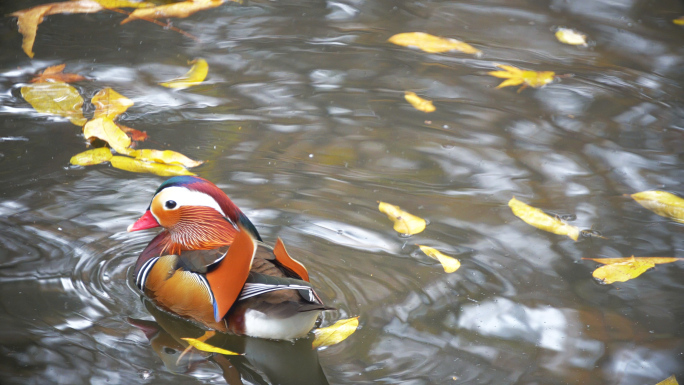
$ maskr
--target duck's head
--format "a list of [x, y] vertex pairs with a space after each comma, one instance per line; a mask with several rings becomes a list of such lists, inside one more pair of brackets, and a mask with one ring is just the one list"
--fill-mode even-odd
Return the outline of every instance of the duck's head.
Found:
[[198, 244], [202, 242], [231, 242], [239, 224], [253, 235], [256, 239], [261, 240], [256, 228], [246, 216], [230, 199], [226, 194], [210, 181], [196, 176], [178, 176], [169, 179], [159, 186], [147, 210], [142, 217], [128, 227], [129, 232], [154, 228], [160, 226], [169, 232], [173, 241], [182, 245], [189, 249], [198, 248]]

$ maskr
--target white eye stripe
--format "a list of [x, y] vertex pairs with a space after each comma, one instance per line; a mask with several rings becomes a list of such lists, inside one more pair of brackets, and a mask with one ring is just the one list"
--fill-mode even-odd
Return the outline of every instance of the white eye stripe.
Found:
[[165, 208], [165, 203], [170, 200], [177, 202], [174, 210], [184, 206], [203, 206], [212, 208], [219, 212], [222, 216], [226, 216], [217, 201], [209, 195], [199, 191], [194, 191], [184, 187], [174, 186], [166, 188], [159, 193], [155, 198], [160, 200], [161, 206]]

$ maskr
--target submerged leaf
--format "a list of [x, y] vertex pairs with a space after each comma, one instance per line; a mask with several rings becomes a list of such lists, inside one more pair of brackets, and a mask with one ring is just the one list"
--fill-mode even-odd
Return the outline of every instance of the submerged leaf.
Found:
[[[678, 385], [678, 383], [675, 376], [673, 375], [662, 381], [655, 385]], [[681, 24], [684, 24], [684, 20], [683, 23]]]
[[684, 259], [684, 258], [666, 257], [635, 257], [633, 256], [629, 258], [582, 258], [582, 259], [595, 261], [595, 262], [603, 264], [610, 264], [621, 263], [630, 261], [634, 260], [639, 261], [649, 261], [655, 264], [663, 264], [675, 262]]
[[400, 209], [400, 207], [383, 202], [378, 202], [379, 206], [378, 207], [379, 211], [387, 215], [389, 219], [394, 222], [394, 230], [402, 234], [413, 235], [422, 232], [426, 226], [426, 221], [423, 219]]
[[108, 87], [101, 90], [92, 97], [91, 102], [95, 107], [94, 118], [96, 119], [101, 117], [105, 117], [113, 121], [118, 116], [127, 110], [130, 106], [134, 105], [134, 102], [110, 88]]
[[457, 259], [443, 254], [439, 251], [431, 247], [420, 245], [418, 245], [421, 250], [428, 256], [439, 261], [442, 265], [446, 273], [451, 273], [456, 271], [460, 268], [461, 264], [459, 260]]
[[634, 200], [642, 206], [661, 216], [669, 218], [681, 223], [684, 223], [684, 199], [670, 193], [662, 191], [645, 191], [630, 195]]
[[196, 167], [204, 163], [201, 161], [196, 161], [191, 159], [180, 153], [169, 150], [162, 151], [149, 149], [138, 150], [130, 151], [127, 155], [135, 157], [137, 159], [167, 164], [178, 164], [189, 168]]
[[572, 29], [564, 28], [560, 28], [556, 31], [555, 35], [558, 40], [563, 43], [571, 45], [578, 45], [587, 46], [586, 35], [580, 33]]
[[415, 108], [420, 111], [428, 113], [435, 111], [436, 109], [430, 100], [422, 99], [413, 92], [407, 91], [405, 93], [405, 99]]
[[512, 209], [512, 213], [527, 223], [535, 227], [545, 231], [560, 235], [565, 235], [576, 241], [577, 241], [580, 232], [578, 228], [567, 224], [558, 219], [550, 216], [539, 209], [528, 205], [520, 201], [514, 197], [508, 202], [508, 206]]
[[120, 23], [124, 24], [137, 19], [154, 19], [175, 17], [184, 18], [189, 16], [199, 11], [208, 9], [220, 6], [225, 1], [221, 0], [198, 0], [196, 1], [184, 1], [150, 8], [138, 9], [131, 13], [128, 18], [127, 18]]
[[522, 85], [522, 87], [517, 91], [519, 92], [528, 86], [535, 88], [540, 88], [552, 82], [555, 77], [555, 73], [551, 71], [538, 71], [522, 70], [512, 66], [496, 64], [496, 66], [504, 70], [505, 71], [492, 71], [487, 74], [495, 77], [507, 79], [495, 88], [502, 88], [504, 87]]
[[160, 85], [170, 88], [186, 88], [192, 86], [197, 85], [202, 83], [206, 77], [208, 73], [208, 65], [206, 60], [200, 58], [192, 61], [193, 65], [191, 68], [184, 76], [164, 82], [160, 83]]
[[94, 165], [102, 163], [108, 161], [112, 158], [112, 154], [109, 148], [103, 147], [102, 148], [92, 149], [75, 155], [70, 159], [70, 163], [74, 165], [85, 166]]
[[87, 79], [80, 75], [75, 74], [63, 73], [66, 64], [62, 64], [60, 65], [52, 66], [47, 68], [41, 73], [35, 76], [31, 79], [31, 83], [40, 83], [50, 81], [54, 81], [68, 83], [80, 81]]
[[330, 326], [314, 330], [315, 338], [312, 344], [312, 348], [315, 348], [334, 345], [341, 342], [347, 338], [357, 330], [359, 323], [358, 316], [351, 318], [337, 321], [337, 322]]
[[237, 353], [211, 345], [198, 339], [192, 338], [180, 338], [190, 344], [190, 345], [199, 350], [212, 353], [217, 353], [227, 355], [242, 355], [239, 353]]
[[128, 149], [131, 144], [131, 140], [111, 119], [104, 117], [99, 118], [88, 121], [84, 127], [83, 132], [86, 139], [98, 138], [108, 143], [110, 147], [120, 154], [126, 154], [132, 150]]
[[83, 116], [82, 106], [83, 100], [77, 89], [63, 82], [50, 82], [48, 83], [38, 83], [27, 85], [21, 88], [21, 93], [24, 99], [33, 106], [35, 110], [41, 113], [47, 113], [62, 116], [67, 118], [73, 123], [79, 126], [85, 124], [86, 120]]
[[684, 25], [684, 16], [678, 18], [673, 20], [673, 23], [679, 25]]
[[466, 43], [454, 39], [437, 37], [423, 32], [412, 32], [410, 33], [403, 33], [397, 34], [389, 38], [388, 41], [394, 44], [406, 47], [416, 47], [428, 53], [441, 53], [455, 50], [470, 54], [479, 54], [481, 51]]
[[146, 172], [162, 176], [197, 175], [180, 166], [174, 165], [167, 165], [159, 163], [149, 162], [122, 156], [113, 156], [110, 161], [113, 167], [132, 172]]
[[647, 260], [638, 260], [632, 257], [628, 261], [619, 263], [605, 265], [598, 268], [592, 273], [593, 277], [605, 284], [611, 284], [615, 282], [624, 282], [637, 277], [651, 268], [655, 267], [655, 263]]
[[44, 16], [65, 13], [91, 13], [98, 12], [104, 9], [101, 5], [94, 1], [88, 0], [80, 0], [76, 1], [68, 1], [57, 3], [50, 3], [14, 12], [10, 15], [18, 18], [17, 22], [19, 30], [23, 37], [22, 48], [29, 57], [33, 59], [34, 55], [32, 49], [35, 41], [38, 25], [43, 22]]
[[134, 141], [144, 141], [148, 139], [149, 137], [146, 132], [147, 131], [142, 131], [132, 128], [123, 125], [119, 123], [115, 123]]

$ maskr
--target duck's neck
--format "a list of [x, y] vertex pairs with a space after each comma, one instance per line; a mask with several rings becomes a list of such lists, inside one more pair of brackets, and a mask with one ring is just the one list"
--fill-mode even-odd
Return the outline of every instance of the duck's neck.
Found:
[[176, 254], [186, 250], [205, 250], [217, 248], [231, 244], [237, 231], [235, 227], [228, 221], [222, 218], [209, 222], [189, 221], [185, 222], [181, 221], [169, 231], [168, 241], [164, 245], [165, 249], [161, 251], [170, 254]]

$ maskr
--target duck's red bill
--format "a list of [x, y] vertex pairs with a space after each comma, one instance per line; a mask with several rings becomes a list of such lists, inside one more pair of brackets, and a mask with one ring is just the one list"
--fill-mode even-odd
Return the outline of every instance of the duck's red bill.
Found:
[[141, 218], [140, 218], [134, 223], [130, 225], [127, 229], [128, 232], [130, 232], [148, 229], [160, 226], [159, 224], [152, 214], [150, 210], [147, 210]]

